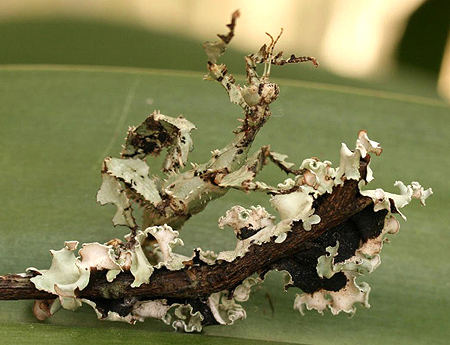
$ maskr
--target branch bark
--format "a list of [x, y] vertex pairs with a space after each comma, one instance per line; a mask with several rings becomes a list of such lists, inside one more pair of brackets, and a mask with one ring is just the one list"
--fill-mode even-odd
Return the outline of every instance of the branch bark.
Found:
[[[260, 272], [278, 260], [307, 249], [312, 245], [312, 241], [324, 233], [372, 204], [372, 199], [359, 194], [358, 181], [354, 180], [347, 180], [343, 185], [334, 187], [332, 194], [324, 194], [317, 199], [315, 205], [315, 214], [320, 216], [321, 222], [312, 226], [311, 231], [304, 231], [301, 222], [295, 224], [283, 243], [268, 242], [261, 245], [252, 245], [248, 253], [232, 262], [218, 262], [213, 265], [203, 263], [188, 265], [179, 271], [170, 271], [166, 269], [159, 269], [154, 271], [148, 284], [144, 284], [136, 288], [130, 288], [134, 278], [129, 272], [124, 272], [118, 275], [112, 283], [108, 283], [105, 276], [105, 271], [92, 271], [89, 286], [77, 293], [78, 297], [92, 300], [103, 299], [118, 299], [134, 297], [142, 299], [171, 298], [194, 298], [207, 297], [212, 293], [236, 287], [243, 280], [255, 273]], [[36, 289], [28, 276], [14, 275], [2, 275], [0, 279], [0, 300], [37, 299], [49, 300], [58, 296]], [[365, 171], [366, 162], [361, 162], [361, 170]]]

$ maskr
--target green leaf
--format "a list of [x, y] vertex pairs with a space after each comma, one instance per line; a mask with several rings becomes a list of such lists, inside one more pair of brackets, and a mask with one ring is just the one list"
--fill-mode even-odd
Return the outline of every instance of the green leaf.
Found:
[[[244, 306], [247, 311], [247, 319], [228, 327], [220, 326], [206, 327], [202, 335], [177, 334], [161, 322], [149, 320], [136, 325], [98, 321], [92, 309], [85, 307], [73, 312], [62, 310], [45, 322], [38, 322], [31, 314], [32, 301], [0, 301], [0, 335], [3, 344], [51, 342], [98, 344], [120, 342], [158, 344], [168, 343], [255, 344], [263, 340], [293, 343], [336, 344], [361, 343], [447, 343], [450, 334], [448, 324], [450, 261], [447, 257], [450, 219], [448, 208], [450, 185], [445, 176], [450, 169], [448, 154], [450, 131], [448, 106], [438, 99], [289, 80], [280, 81], [281, 96], [273, 105], [273, 117], [259, 135], [253, 150], [269, 143], [274, 151], [285, 154], [298, 166], [304, 158], [315, 157], [337, 163], [341, 141], [353, 146], [359, 129], [366, 129], [371, 138], [381, 143], [384, 151], [380, 157], [373, 157], [372, 166], [375, 178], [370, 187], [391, 191], [397, 179], [409, 183], [418, 179], [424, 187], [432, 187], [435, 193], [423, 208], [415, 204], [404, 211], [409, 220], [384, 249], [380, 268], [363, 279], [371, 284], [370, 309], [359, 307], [354, 317], [323, 315], [311, 311], [302, 316], [292, 308], [296, 291], [283, 292], [283, 277], [273, 272]], [[101, 206], [96, 203], [96, 194], [101, 184], [101, 164], [105, 156], [118, 157], [128, 126], [138, 124], [155, 109], [173, 117], [182, 114], [199, 128], [192, 135], [195, 147], [190, 156], [191, 162], [202, 162], [210, 158], [210, 151], [222, 147], [233, 138], [232, 130], [237, 126], [240, 109], [229, 102], [224, 90], [216, 83], [202, 81], [203, 73], [161, 72], [156, 71], [54, 67], [2, 67], [0, 71], [0, 230], [0, 274], [23, 272], [29, 267], [50, 268], [51, 258], [48, 249], [60, 249], [66, 240], [103, 243], [114, 237], [120, 238], [129, 231], [124, 227], [112, 227], [115, 206]], [[270, 209], [267, 196], [256, 193], [247, 195], [231, 190], [226, 196], [210, 204], [205, 211], [192, 218], [179, 233], [186, 246], [176, 250], [188, 256], [196, 246], [217, 251], [234, 248], [235, 239], [232, 230], [219, 230], [216, 220], [235, 204], [247, 207], [260, 204]], [[285, 175], [269, 165], [257, 179], [272, 185], [284, 181]], [[161, 167], [161, 160], [155, 159], [152, 173]]]

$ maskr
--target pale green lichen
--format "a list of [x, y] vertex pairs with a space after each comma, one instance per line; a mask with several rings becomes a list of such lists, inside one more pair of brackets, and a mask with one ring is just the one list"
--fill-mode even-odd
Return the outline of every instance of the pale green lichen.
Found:
[[172, 326], [176, 330], [181, 330], [185, 332], [200, 332], [202, 329], [202, 322], [204, 318], [202, 314], [198, 311], [194, 312], [192, 306], [188, 304], [187, 305], [179, 304], [173, 304], [167, 311], [163, 317], [162, 316], [162, 321], [167, 324]]
[[249, 277], [243, 281], [240, 285], [233, 290], [233, 299], [239, 302], [244, 302], [248, 300], [250, 296], [252, 288], [256, 286], [262, 282], [263, 281], [259, 278]]
[[133, 249], [128, 251], [131, 255], [131, 264], [129, 269], [131, 273], [135, 278], [131, 286], [132, 288], [141, 286], [141, 285], [149, 282], [150, 277], [154, 270], [153, 266], [149, 262], [144, 252], [140, 243], [138, 243]]
[[300, 170], [304, 171], [303, 174], [298, 176], [297, 178], [301, 178], [301, 182], [306, 185], [314, 189], [308, 191], [313, 192], [316, 197], [323, 194], [327, 193], [331, 194], [335, 183], [336, 172], [334, 168], [331, 167], [331, 162], [327, 161], [321, 162], [319, 160], [311, 158], [304, 160], [300, 167]]
[[[116, 261], [114, 252], [111, 246], [104, 245], [97, 243], [88, 243], [83, 245], [78, 257], [74, 253], [79, 243], [75, 241], [67, 241], [63, 249], [57, 251], [51, 250], [53, 258], [51, 267], [47, 270], [40, 270], [33, 268], [28, 268], [27, 272], [40, 274], [30, 279], [33, 282], [37, 289], [46, 291], [58, 295], [60, 305], [66, 309], [75, 309], [81, 306], [81, 301], [76, 297], [75, 290], [82, 290], [88, 285], [90, 277], [91, 270], [121, 270], [120, 264]], [[55, 303], [51, 312], [53, 313], [58, 309]]]
[[[177, 270], [184, 267], [183, 262], [191, 258], [171, 252], [174, 246], [180, 246], [184, 245], [183, 241], [178, 237], [179, 233], [167, 225], [159, 226], [150, 227], [143, 231], [138, 231], [134, 237], [136, 242], [132, 248], [123, 250], [119, 256], [126, 259], [122, 261], [127, 263], [122, 263], [122, 269], [127, 269], [126, 265], [130, 265], [130, 272], [134, 275], [135, 279], [131, 286], [138, 287], [144, 283], [148, 283], [151, 275], [155, 269], [159, 269], [163, 266], [170, 270]], [[156, 239], [156, 243], [149, 248], [143, 248], [145, 241], [151, 236]], [[149, 262], [148, 256], [151, 256], [157, 261], [153, 264]], [[124, 238], [130, 238], [133, 236], [131, 232]], [[131, 254], [131, 259], [128, 264], [127, 259]]]
[[147, 318], [163, 319], [167, 313], [170, 308], [170, 305], [168, 305], [166, 300], [157, 300], [141, 301], [136, 303], [133, 307], [132, 313], [136, 320], [143, 322]]
[[162, 200], [154, 180], [149, 175], [149, 167], [143, 160], [132, 158], [128, 159], [106, 158], [104, 161], [108, 174], [125, 183], [132, 186], [133, 190], [146, 200], [155, 206], [157, 206]]
[[320, 222], [320, 217], [314, 214], [314, 210], [312, 207], [314, 199], [312, 196], [301, 189], [288, 194], [282, 194], [273, 196], [270, 200], [270, 202], [274, 208], [278, 211], [282, 220], [297, 221], [301, 220], [303, 223], [303, 228], [307, 231], [311, 229], [311, 226]]
[[324, 278], [322, 277], [330, 278], [334, 275], [335, 271], [333, 269], [334, 257], [337, 255], [339, 246], [339, 242], [337, 242], [336, 246], [332, 246], [326, 247], [327, 254], [323, 255], [318, 258], [318, 262], [316, 268], [319, 277]]
[[[333, 194], [336, 186], [343, 186], [346, 180], [356, 180], [360, 189], [373, 179], [370, 163], [370, 152], [380, 156], [382, 149], [378, 143], [369, 139], [366, 131], [360, 131], [353, 151], [342, 143], [339, 168], [334, 169], [329, 161], [322, 162], [315, 158], [306, 159], [298, 167], [287, 161], [287, 156], [270, 150], [269, 146], [260, 147], [253, 155], [249, 155], [250, 148], [258, 132], [271, 115], [269, 105], [278, 98], [279, 86], [269, 81], [271, 66], [310, 61], [317, 66], [317, 61], [311, 57], [290, 57], [284, 60], [282, 53], [274, 54], [274, 47], [278, 40], [269, 35], [271, 40], [270, 45], [263, 45], [257, 53], [246, 56], [247, 85], [239, 86], [224, 64], [216, 64], [234, 35], [234, 28], [239, 12], [234, 12], [228, 35], [219, 35], [219, 41], [203, 45], [208, 58], [208, 74], [205, 79], [218, 81], [225, 89], [231, 101], [243, 109], [244, 115], [232, 141], [222, 148], [211, 151], [211, 159], [201, 164], [191, 163], [192, 169], [184, 169], [193, 146], [191, 131], [197, 127], [182, 116], [175, 118], [154, 111], [139, 126], [129, 128], [120, 159], [108, 157], [103, 162], [101, 187], [96, 200], [102, 204], [114, 204], [117, 209], [112, 224], [128, 226], [131, 230], [123, 242], [116, 239], [104, 244], [94, 243], [84, 244], [77, 257], [74, 252], [79, 242], [69, 241], [61, 251], [51, 251], [53, 258], [50, 270], [29, 269], [35, 287], [59, 296], [54, 302], [36, 301], [34, 308], [35, 315], [42, 320], [51, 316], [61, 307], [74, 309], [85, 303], [93, 307], [99, 319], [132, 323], [149, 318], [158, 318], [175, 329], [187, 332], [200, 332], [205, 324], [231, 324], [246, 317], [246, 312], [238, 302], [247, 302], [253, 287], [260, 283], [269, 269], [279, 269], [270, 263], [260, 269], [261, 278], [247, 277], [236, 287], [201, 297], [140, 300], [134, 297], [116, 301], [122, 308], [115, 309], [107, 303], [77, 298], [76, 292], [82, 290], [88, 285], [91, 271], [106, 271], [106, 280], [112, 283], [121, 272], [130, 272], [134, 278], [130, 288], [136, 288], [149, 283], [154, 270], [189, 270], [191, 266], [223, 264], [244, 256], [254, 247], [273, 242], [281, 244], [294, 232], [309, 231], [322, 220], [315, 212], [315, 206], [325, 194]], [[358, 276], [371, 272], [381, 263], [379, 254], [386, 239], [384, 235], [398, 233], [399, 223], [392, 215], [416, 197], [425, 205], [425, 199], [432, 194], [431, 189], [425, 190], [416, 181], [407, 186], [400, 182], [395, 183], [400, 189], [400, 195], [387, 193], [380, 189], [361, 191], [362, 195], [372, 198], [375, 212], [387, 210], [383, 229], [373, 238], [362, 240], [357, 249], [352, 249], [353, 256], [339, 262], [335, 260], [339, 252], [339, 243], [325, 248], [327, 254], [318, 257], [316, 267], [317, 279], [331, 279], [336, 273], [346, 278], [345, 285], [333, 292], [322, 289], [296, 296], [294, 307], [303, 314], [305, 309], [316, 309], [321, 313], [329, 308], [333, 314], [355, 312], [355, 304], [360, 303], [368, 308], [369, 284], [355, 282]], [[174, 247], [183, 245], [178, 231], [186, 220], [203, 210], [208, 203], [224, 195], [231, 188], [246, 192], [258, 191], [270, 194], [270, 203], [279, 215], [278, 220], [261, 206], [246, 208], [239, 206], [232, 207], [218, 222], [220, 228], [231, 227], [237, 237], [235, 249], [218, 253], [198, 248], [191, 257], [174, 253]], [[269, 160], [285, 172], [293, 175], [274, 187], [254, 179]], [[165, 178], [152, 177], [147, 158], [160, 154], [163, 149], [167, 150], [162, 169]], [[143, 221], [140, 225], [132, 215], [134, 203], [142, 207]], [[285, 270], [286, 287], [297, 284], [291, 272]], [[264, 72], [260, 77], [256, 70], [258, 64], [264, 64]], [[302, 253], [292, 253], [280, 259], [293, 259]], [[365, 177], [361, 177], [361, 166], [365, 167]], [[112, 292], [107, 298], [115, 298]]]
[[179, 235], [178, 231], [173, 230], [170, 226], [165, 225], [161, 226], [149, 227], [144, 232], [145, 236], [152, 235], [156, 239], [157, 243], [154, 247], [152, 252], [153, 256], [157, 258], [158, 263], [154, 266], [157, 270], [163, 266], [170, 270], [177, 270], [183, 268], [184, 266], [183, 262], [189, 260], [189, 258], [179, 254], [173, 253], [173, 248], [176, 246], [183, 246], [184, 244], [182, 240], [178, 237]]
[[[74, 255], [78, 242], [66, 242], [66, 246], [58, 251], [51, 251], [53, 258], [52, 264], [49, 270], [39, 270], [31, 267], [26, 271], [40, 274], [30, 279], [38, 289], [58, 295], [64, 308], [69, 309], [74, 309], [81, 306], [81, 301], [75, 297], [75, 289], [83, 290], [88, 284], [91, 270], [107, 270], [107, 280], [111, 282], [122, 271], [130, 271], [135, 278], [130, 287], [136, 287], [149, 282], [150, 277], [154, 270], [164, 266], [169, 269], [175, 270], [183, 267], [182, 262], [190, 258], [172, 253], [172, 246], [184, 244], [178, 237], [178, 233], [167, 226], [149, 228], [136, 234], [134, 247], [118, 247], [114, 248], [110, 245], [95, 243], [84, 243], [78, 257]], [[153, 253], [154, 257], [161, 258], [156, 265], [151, 265], [142, 246], [149, 235], [153, 235], [158, 241]], [[124, 237], [129, 239], [131, 233]]]
[[366, 307], [370, 307], [368, 300], [370, 290], [370, 286], [366, 283], [357, 284], [355, 280], [357, 277], [347, 272], [345, 272], [347, 283], [345, 287], [336, 292], [332, 291], [321, 290], [317, 291], [312, 294], [297, 294], [294, 303], [294, 309], [298, 309], [303, 316], [304, 312], [304, 309], [310, 310], [314, 309], [322, 314], [328, 307], [334, 316], [342, 312], [353, 314], [356, 310], [355, 303], [361, 303]]
[[51, 267], [47, 270], [40, 270], [33, 268], [28, 268], [26, 271], [40, 274], [30, 279], [38, 290], [42, 290], [59, 296], [61, 305], [66, 309], [75, 309], [82, 304], [75, 298], [75, 289], [82, 290], [87, 286], [90, 276], [90, 268], [81, 264], [81, 261], [74, 256], [74, 251], [79, 244], [75, 241], [67, 241], [63, 249], [56, 251], [52, 250], [50, 251], [53, 257]]
[[[74, 253], [78, 243], [69, 241], [61, 251], [51, 251], [54, 258], [51, 268], [47, 271], [29, 270], [39, 274], [32, 279], [37, 288], [59, 295], [59, 300], [48, 307], [40, 302], [35, 308], [35, 314], [42, 318], [50, 316], [61, 306], [67, 309], [76, 309], [84, 302], [93, 307], [100, 319], [133, 323], [149, 317], [157, 318], [177, 329], [189, 332], [202, 330], [204, 317], [200, 311], [195, 311], [190, 304], [174, 303], [170, 305], [164, 300], [136, 301], [128, 315], [121, 315], [114, 311], [100, 311], [94, 302], [76, 297], [75, 290], [81, 290], [88, 285], [90, 269], [107, 270], [107, 280], [112, 281], [121, 271], [130, 271], [135, 278], [130, 287], [138, 287], [148, 282], [154, 270], [164, 267], [170, 270], [184, 269], [186, 263], [194, 257], [187, 257], [173, 252], [173, 248], [183, 244], [179, 232], [166, 225], [154, 226], [124, 236], [129, 244], [132, 238], [134, 245], [129, 246], [92, 243], [84, 244], [77, 258]], [[294, 179], [289, 178], [275, 188], [270, 187], [273, 194], [270, 202], [280, 215], [279, 221], [261, 206], [246, 208], [235, 206], [219, 219], [219, 227], [231, 226], [238, 237], [235, 250], [217, 253], [198, 249], [197, 253], [202, 261], [210, 265], [222, 260], [231, 262], [247, 253], [251, 246], [271, 242], [282, 243], [292, 229], [292, 223], [301, 221], [306, 232], [321, 219], [314, 214], [313, 201], [325, 193], [332, 193], [334, 185], [339, 185], [346, 178], [356, 178], [346, 155], [341, 157], [341, 166], [346, 171], [340, 177], [328, 161], [321, 162], [316, 159], [306, 159], [300, 166]], [[355, 304], [360, 303], [368, 308], [369, 284], [355, 282], [358, 276], [372, 272], [380, 263], [380, 253], [386, 234], [398, 232], [398, 222], [391, 214], [406, 205], [413, 198], [418, 198], [424, 204], [427, 197], [432, 194], [431, 189], [425, 190], [416, 181], [407, 186], [400, 182], [396, 182], [401, 194], [386, 193], [380, 189], [360, 193], [373, 199], [375, 211], [388, 210], [384, 227], [378, 236], [361, 243], [354, 256], [341, 262], [334, 262], [339, 250], [339, 244], [325, 248], [328, 254], [318, 257], [316, 270], [319, 277], [330, 278], [341, 271], [347, 278], [347, 284], [337, 291], [319, 290], [309, 294], [305, 293], [296, 296], [294, 307], [300, 311], [315, 309], [321, 312], [329, 308], [334, 315], [343, 312], [354, 314], [356, 308]], [[246, 317], [245, 310], [237, 303], [248, 300], [252, 286], [262, 282], [260, 278], [248, 278], [235, 288], [230, 299], [230, 291], [223, 291], [209, 295], [207, 304], [216, 322], [220, 324], [231, 324]], [[129, 183], [134, 183], [133, 169], [144, 176], [135, 184], [145, 184], [144, 179], [149, 176], [145, 162], [133, 159], [121, 160], [111, 160], [112, 164], [105, 163], [109, 171]], [[381, 152], [381, 148], [368, 138], [366, 132], [357, 140], [357, 151], [360, 158], [372, 151]], [[124, 192], [106, 176], [106, 187], [102, 186], [103, 192], [108, 188], [115, 187], [119, 198]], [[251, 182], [253, 175], [248, 179], [236, 180], [236, 186]], [[152, 195], [148, 190], [136, 188], [144, 195]], [[123, 207], [122, 220], [127, 221], [126, 211]], [[255, 155], [252, 161], [256, 164], [261, 161]], [[291, 275], [287, 273], [288, 283], [293, 284]], [[244, 229], [251, 234], [242, 238]], [[286, 168], [292, 169], [291, 164], [286, 164]]]
[[116, 178], [105, 172], [102, 175], [102, 184], [100, 189], [97, 195], [97, 201], [102, 205], [109, 204], [113, 204], [116, 206], [117, 210], [112, 220], [114, 225], [123, 225], [132, 228], [136, 227], [137, 225], [132, 215], [131, 201], [126, 195], [124, 189], [120, 183]]
[[224, 325], [229, 325], [233, 324], [237, 320], [246, 318], [246, 312], [241, 305], [237, 304], [234, 298], [228, 298], [228, 292], [218, 292], [210, 295], [208, 299], [207, 304], [211, 311], [215, 319], [219, 324]]
[[425, 205], [425, 199], [433, 194], [432, 188], [426, 190], [417, 182], [413, 182], [407, 186], [402, 181], [396, 181], [394, 185], [400, 189], [400, 194], [394, 194], [386, 192], [381, 189], [361, 191], [361, 194], [372, 198], [374, 203], [374, 210], [376, 211], [384, 209], [388, 210], [389, 213], [394, 212], [399, 213], [406, 221], [406, 217], [398, 210], [411, 202], [413, 198], [419, 199], [422, 205]]
[[299, 310], [302, 315], [305, 307], [309, 310], [314, 309], [323, 314], [325, 309], [329, 308], [334, 316], [342, 312], [354, 314], [356, 310], [355, 303], [362, 303], [366, 308], [370, 306], [368, 302], [370, 287], [367, 283], [356, 284], [356, 279], [358, 275], [372, 272], [380, 263], [379, 255], [375, 255], [370, 258], [358, 251], [355, 256], [348, 259], [341, 263], [335, 263], [334, 258], [338, 255], [339, 243], [334, 246], [326, 247], [327, 254], [319, 257], [316, 269], [320, 278], [331, 278], [336, 272], [343, 272], [347, 279], [347, 285], [338, 291], [329, 291], [322, 289], [311, 294], [304, 293], [296, 296], [294, 303], [294, 308]]
[[305, 306], [308, 310], [315, 309], [321, 313], [328, 307], [334, 315], [342, 311], [353, 314], [356, 310], [355, 303], [359, 302], [368, 307], [368, 299], [370, 288], [367, 283], [356, 284], [356, 280], [358, 276], [370, 273], [380, 265], [381, 261], [380, 253], [384, 242], [387, 241], [385, 235], [399, 233], [399, 222], [392, 216], [391, 211], [401, 214], [406, 219], [398, 210], [408, 204], [414, 198], [419, 199], [424, 206], [425, 199], [433, 193], [431, 189], [424, 190], [416, 181], [407, 186], [398, 181], [394, 184], [400, 188], [400, 194], [387, 193], [380, 189], [369, 191], [360, 191], [363, 195], [371, 197], [374, 202], [374, 211], [387, 210], [383, 229], [377, 237], [369, 239], [360, 245], [353, 256], [341, 262], [336, 263], [335, 259], [339, 251], [339, 242], [332, 246], [326, 248], [327, 254], [318, 257], [316, 269], [320, 278], [330, 278], [340, 271], [346, 275], [348, 281], [346, 287], [336, 292], [322, 289], [311, 294], [305, 294], [297, 295], [294, 305], [303, 315]]
[[[339, 185], [343, 183], [343, 176], [347, 179], [359, 180], [360, 176], [359, 167], [361, 158], [365, 158], [369, 152], [374, 152], [377, 156], [382, 153], [382, 149], [378, 143], [369, 139], [366, 131], [363, 130], [359, 132], [355, 150], [353, 151], [349, 150], [347, 146], [343, 142], [340, 153], [340, 165], [336, 172], [335, 180], [335, 184]], [[369, 182], [374, 178], [369, 166], [367, 168], [367, 173], [366, 182]]]

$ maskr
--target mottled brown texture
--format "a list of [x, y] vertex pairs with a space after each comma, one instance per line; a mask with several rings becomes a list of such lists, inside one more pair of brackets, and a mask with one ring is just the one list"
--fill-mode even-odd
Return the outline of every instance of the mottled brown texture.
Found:
[[31, 277], [25, 277], [15, 274], [10, 275], [6, 275], [0, 276], [0, 300], [10, 300], [33, 299], [52, 299], [57, 296], [51, 294], [44, 291], [37, 290], [34, 285], [30, 280]]

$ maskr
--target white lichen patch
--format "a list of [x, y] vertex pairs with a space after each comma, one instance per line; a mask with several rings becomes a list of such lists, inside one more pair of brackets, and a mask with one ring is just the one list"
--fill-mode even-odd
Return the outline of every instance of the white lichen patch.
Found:
[[359, 150], [353, 151], [350, 150], [345, 143], [342, 143], [340, 154], [340, 165], [337, 170], [336, 175], [335, 184], [340, 185], [338, 184], [343, 184], [343, 177], [345, 176], [346, 179], [350, 179], [359, 180], [360, 176], [359, 169], [360, 156], [361, 157]]
[[331, 162], [327, 161], [322, 162], [311, 158], [312, 159], [307, 159], [302, 162], [300, 169], [304, 171], [302, 175], [300, 175], [302, 184], [311, 187], [314, 191], [315, 197], [322, 194], [327, 193], [331, 194], [334, 186], [334, 182], [336, 174], [335, 169], [331, 167]]
[[327, 293], [322, 290], [320, 290], [310, 294], [305, 293], [300, 295], [296, 293], [296, 297], [294, 301], [294, 309], [297, 309], [303, 316], [304, 314], [305, 306], [308, 311], [314, 309], [323, 315], [324, 309], [325, 311], [330, 304], [330, 301]]
[[117, 210], [113, 218], [113, 225], [123, 225], [128, 227], [133, 228], [137, 226], [135, 220], [132, 215], [131, 202], [127, 197], [123, 188], [119, 181], [114, 177], [105, 172], [106, 173], [102, 173], [102, 184], [97, 194], [97, 201], [102, 205], [109, 204], [113, 204], [116, 206]]
[[[366, 131], [363, 130], [359, 132], [355, 150], [351, 151], [346, 144], [342, 143], [340, 154], [340, 165], [336, 172], [335, 180], [335, 184], [339, 185], [343, 184], [344, 178], [347, 179], [360, 180], [360, 175], [359, 169], [360, 163], [360, 159], [366, 157], [368, 153], [373, 152], [378, 156], [382, 153], [382, 149], [379, 143], [376, 142], [369, 139]], [[373, 178], [372, 172], [369, 166], [367, 166], [367, 171], [366, 182], [370, 182]]]
[[374, 205], [374, 210], [377, 211], [384, 209], [388, 210], [389, 213], [394, 212], [400, 214], [405, 221], [406, 218], [399, 210], [411, 202], [413, 198], [419, 199], [422, 205], [425, 205], [425, 199], [434, 193], [431, 188], [426, 190], [417, 182], [413, 182], [407, 186], [402, 181], [396, 181], [394, 186], [400, 188], [400, 194], [394, 194], [386, 192], [381, 189], [360, 191], [360, 193], [373, 199]]
[[277, 185], [278, 190], [281, 191], [288, 191], [292, 189], [296, 185], [296, 181], [290, 178], [288, 178], [282, 182], [278, 184]]
[[[370, 290], [370, 286], [366, 283], [356, 284], [356, 278], [360, 275], [370, 273], [379, 266], [381, 262], [379, 254], [381, 247], [381, 242], [377, 249], [374, 242], [367, 247], [363, 246], [358, 249], [354, 256], [342, 262], [335, 263], [335, 257], [337, 256], [339, 248], [339, 242], [334, 246], [326, 247], [327, 254], [319, 257], [316, 268], [318, 276], [322, 278], [332, 278], [336, 273], [341, 272], [347, 277], [347, 284], [338, 291], [329, 291], [322, 289], [311, 294], [304, 293], [297, 296], [294, 304], [294, 308], [299, 310], [303, 315], [305, 306], [309, 310], [316, 309], [320, 314], [328, 307], [331, 311], [333, 315], [338, 315], [341, 311], [353, 314], [356, 310], [355, 303], [361, 303], [364, 307], [369, 307], [368, 299]], [[385, 227], [380, 237], [392, 230], [392, 225], [391, 221], [387, 221]]]
[[312, 207], [314, 199], [313, 197], [301, 190], [290, 193], [277, 195], [273, 196], [270, 200], [271, 205], [278, 211], [282, 220], [297, 221], [301, 220], [303, 223], [303, 228], [307, 231], [311, 229], [311, 226], [320, 222], [320, 217], [314, 214], [314, 210]]
[[163, 319], [167, 313], [171, 306], [167, 304], [167, 300], [151, 300], [145, 301], [137, 302], [133, 307], [132, 315], [139, 321], [143, 322], [147, 318]]
[[202, 329], [202, 324], [203, 316], [198, 312], [193, 312], [192, 306], [177, 303], [169, 305], [165, 299], [141, 301], [135, 301], [129, 313], [125, 315], [121, 315], [118, 313], [113, 311], [109, 311], [105, 314], [94, 302], [83, 298], [81, 301], [92, 307], [100, 320], [113, 321], [118, 321], [133, 324], [138, 321], [143, 322], [148, 318], [158, 319], [169, 325], [171, 325], [177, 330], [181, 330], [187, 332], [200, 332]]
[[[112, 311], [107, 311], [106, 313], [98, 307], [96, 303], [87, 299], [81, 299], [82, 302], [92, 307], [97, 315], [98, 319], [106, 321], [118, 321], [133, 324], [138, 321], [143, 323], [146, 318], [152, 318], [166, 321], [170, 318], [172, 320], [174, 316], [168, 316], [167, 313], [172, 306], [167, 304], [167, 301], [163, 299], [161, 300], [135, 301], [129, 313], [125, 315], [120, 315], [119, 313]], [[178, 303], [175, 307], [181, 306]]]
[[237, 320], [246, 318], [246, 313], [242, 306], [236, 303], [236, 300], [233, 298], [228, 298], [228, 292], [217, 292], [219, 293], [214, 293], [209, 296], [207, 304], [209, 307], [216, 321], [220, 324], [225, 325], [229, 325], [233, 324]]
[[104, 162], [108, 174], [128, 184], [132, 189], [146, 200], [155, 206], [159, 204], [162, 200], [154, 180], [149, 175], [149, 166], [143, 161], [139, 159], [128, 159], [106, 158]]
[[81, 266], [86, 267], [90, 269], [94, 268], [97, 270], [120, 270], [121, 268], [116, 260], [114, 251], [112, 247], [107, 245], [103, 245], [95, 242], [96, 243], [89, 243], [83, 244], [79, 252], [81, 264]]
[[383, 245], [383, 243], [387, 241], [385, 235], [390, 234], [397, 234], [399, 230], [400, 225], [397, 219], [393, 216], [388, 216], [385, 218], [383, 230], [378, 237], [367, 240], [364, 244], [363, 242], [362, 246], [358, 250], [361, 254], [368, 257], [372, 257], [381, 252]]
[[337, 315], [342, 311], [346, 313], [354, 314], [356, 310], [355, 304], [360, 303], [367, 308], [370, 307], [368, 301], [370, 290], [368, 283], [362, 283], [358, 285], [355, 280], [357, 277], [348, 272], [344, 272], [347, 278], [347, 284], [343, 288], [336, 292], [334, 291], [327, 291], [322, 289], [311, 294], [297, 294], [294, 303], [294, 309], [298, 309], [303, 316], [305, 308], [308, 310], [316, 309], [321, 315], [327, 308], [330, 309], [333, 315]]
[[58, 251], [50, 250], [53, 257], [51, 267], [47, 270], [40, 270], [33, 268], [28, 268], [27, 272], [40, 274], [30, 279], [38, 290], [41, 290], [58, 295], [62, 306], [66, 309], [74, 309], [82, 304], [76, 300], [75, 293], [75, 289], [82, 290], [87, 286], [90, 276], [90, 268], [82, 265], [79, 259], [75, 256], [74, 251], [78, 243], [74, 241], [66, 242], [65, 247]]
[[371, 288], [367, 283], [363, 282], [359, 284], [356, 283], [356, 276], [348, 272], [344, 272], [347, 278], [347, 283], [345, 287], [340, 290], [336, 292], [332, 291], [329, 294], [331, 298], [330, 302], [329, 307], [333, 315], [337, 315], [342, 311], [346, 313], [354, 314], [356, 310], [355, 304], [358, 303], [362, 304], [364, 307], [369, 308], [370, 306], [368, 302], [369, 295]]
[[339, 243], [338, 241], [335, 246], [325, 248], [328, 253], [319, 257], [316, 269], [319, 277], [331, 278], [336, 272], [351, 272], [360, 275], [370, 273], [380, 265], [380, 256], [376, 254], [368, 255], [366, 251], [357, 250], [355, 255], [344, 261], [335, 264], [335, 257], [338, 255]]
[[198, 311], [194, 312], [192, 306], [188, 304], [187, 305], [179, 304], [173, 304], [168, 310], [164, 316], [163, 315], [162, 321], [167, 324], [172, 326], [176, 330], [180, 330], [186, 332], [201, 332], [202, 328], [202, 322], [204, 318], [202, 314]]
[[234, 289], [233, 294], [233, 299], [238, 302], [244, 302], [248, 300], [250, 296], [252, 288], [253, 287], [261, 283], [263, 281], [259, 278], [249, 277], [244, 280], [239, 286]]
[[[327, 254], [323, 255], [318, 258], [316, 269], [319, 277], [324, 278], [330, 278], [339, 272], [343, 272], [347, 278], [347, 285], [338, 291], [327, 291], [323, 289], [312, 294], [306, 294], [298, 295], [295, 301], [295, 308], [300, 310], [302, 314], [305, 307], [309, 310], [315, 309], [321, 313], [328, 307], [334, 315], [342, 311], [349, 313], [354, 313], [356, 309], [354, 304], [358, 302], [368, 307], [368, 296], [371, 289], [367, 283], [356, 284], [356, 280], [358, 276], [370, 273], [380, 265], [381, 261], [380, 253], [384, 244], [387, 240], [386, 235], [398, 233], [400, 227], [398, 221], [391, 212], [399, 213], [406, 220], [404, 216], [400, 213], [399, 209], [407, 205], [414, 198], [419, 199], [424, 206], [425, 199], [433, 193], [431, 189], [424, 190], [416, 181], [407, 186], [398, 181], [394, 185], [400, 188], [400, 194], [391, 194], [379, 189], [367, 191], [361, 191], [362, 195], [371, 197], [374, 202], [374, 211], [387, 210], [388, 212], [384, 220], [384, 226], [380, 233], [377, 237], [369, 239], [362, 243], [353, 256], [341, 262], [334, 262], [339, 250], [339, 242], [332, 246], [326, 248]], [[370, 147], [374, 150], [376, 145], [372, 143]]]
[[[287, 232], [291, 231], [291, 225], [292, 219], [282, 220], [276, 224], [272, 221], [276, 218], [271, 215], [261, 206], [253, 207], [246, 209], [240, 206], [235, 206], [227, 212], [226, 215], [219, 219], [219, 227], [231, 226], [238, 235], [243, 228], [257, 230], [253, 235], [247, 238], [237, 241], [235, 249], [230, 251], [223, 251], [214, 255], [214, 261], [221, 260], [232, 262], [237, 258], [245, 255], [249, 250], [250, 246], [255, 245], [260, 245], [271, 241], [274, 236], [277, 243], [283, 242], [286, 238]], [[206, 253], [200, 249], [200, 253], [201, 257], [207, 257]]]
[[258, 205], [257, 207], [251, 206], [250, 210], [240, 206], [235, 206], [226, 212], [225, 216], [220, 217], [218, 223], [219, 227], [222, 229], [226, 226], [230, 226], [237, 235], [242, 228], [252, 229], [256, 231], [265, 228], [274, 226], [273, 220], [274, 222], [275, 217], [268, 213], [265, 208]]
[[154, 248], [152, 253], [157, 259], [159, 262], [154, 266], [157, 270], [163, 266], [170, 270], [177, 270], [183, 268], [184, 266], [183, 262], [189, 260], [189, 258], [185, 256], [179, 254], [173, 253], [173, 247], [178, 246], [183, 246], [184, 244], [182, 240], [178, 237], [179, 235], [178, 231], [173, 230], [170, 226], [166, 225], [161, 226], [156, 226], [147, 228], [143, 233], [147, 237], [149, 233], [157, 240], [157, 244]]
[[369, 139], [367, 133], [367, 131], [363, 130], [361, 130], [358, 134], [358, 138], [356, 142], [356, 147], [360, 152], [362, 158], [366, 158], [367, 154], [371, 152], [376, 154], [378, 156], [382, 153], [382, 149], [379, 143]]
[[87, 299], [81, 299], [80, 301], [92, 307], [94, 310], [96, 314], [98, 319], [106, 321], [116, 321], [125, 322], [130, 324], [134, 324], [138, 318], [131, 314], [131, 313], [124, 316], [122, 316], [118, 313], [113, 311], [108, 311], [105, 316], [98, 308], [96, 303]]

